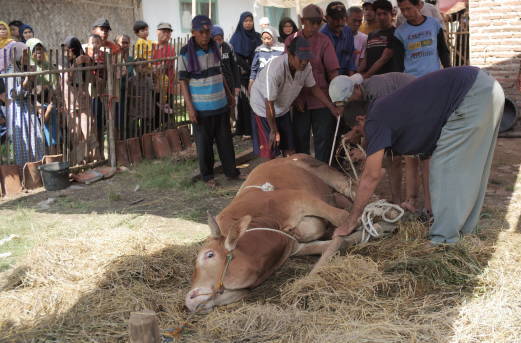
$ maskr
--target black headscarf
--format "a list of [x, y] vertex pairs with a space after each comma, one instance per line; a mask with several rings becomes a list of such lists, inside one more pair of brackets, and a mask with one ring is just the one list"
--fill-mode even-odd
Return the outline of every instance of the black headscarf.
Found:
[[83, 51], [82, 45], [79, 39], [73, 36], [69, 36], [65, 39], [64, 44], [64, 46], [71, 49], [76, 57], [79, 57], [80, 55], [84, 55], [84, 49]]
[[235, 53], [245, 57], [249, 57], [253, 56], [255, 50], [258, 46], [262, 44], [260, 34], [256, 32], [254, 27], [250, 30], [245, 30], [243, 24], [245, 20], [249, 17], [253, 20], [253, 14], [250, 12], [243, 12], [240, 17], [240, 19], [235, 31], [230, 41]]
[[298, 28], [295, 23], [291, 18], [287, 17], [280, 19], [279, 28], [279, 42], [284, 43], [286, 39], [289, 35], [284, 34], [283, 28], [287, 23], [291, 23], [292, 27], [293, 25], [293, 29], [292, 33], [294, 33], [298, 31]]

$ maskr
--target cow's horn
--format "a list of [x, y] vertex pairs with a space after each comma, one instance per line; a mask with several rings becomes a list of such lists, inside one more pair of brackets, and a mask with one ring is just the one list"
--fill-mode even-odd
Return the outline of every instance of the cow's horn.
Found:
[[215, 217], [213, 217], [209, 211], [207, 211], [208, 219], [208, 223], [211, 233], [211, 237], [214, 238], [220, 238], [221, 236], [221, 232], [218, 224], [216, 221]]

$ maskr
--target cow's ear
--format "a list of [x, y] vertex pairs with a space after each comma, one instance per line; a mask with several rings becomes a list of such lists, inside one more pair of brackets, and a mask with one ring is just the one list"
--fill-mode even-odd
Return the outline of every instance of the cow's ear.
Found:
[[219, 238], [222, 236], [221, 233], [218, 223], [216, 221], [215, 217], [213, 217], [209, 211], [207, 211], [208, 219], [208, 225], [210, 229], [211, 233], [210, 236], [213, 238]]
[[239, 221], [236, 229], [232, 230], [230, 230], [226, 238], [224, 245], [227, 250], [230, 251], [234, 250], [240, 237], [247, 231], [252, 220], [252, 217], [249, 215], [245, 215], [247, 216], [242, 217]]

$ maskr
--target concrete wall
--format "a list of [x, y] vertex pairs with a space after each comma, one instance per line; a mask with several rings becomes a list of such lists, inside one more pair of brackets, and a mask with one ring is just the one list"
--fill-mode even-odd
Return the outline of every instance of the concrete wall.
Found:
[[51, 47], [58, 48], [68, 35], [74, 35], [83, 41], [90, 33], [91, 25], [97, 18], [106, 17], [110, 22], [112, 29], [110, 39], [121, 33], [132, 34], [132, 26], [139, 13], [139, 1], [135, 0], [31, 0], [0, 0], [0, 19], [7, 22], [17, 19], [32, 26], [35, 32], [35, 36]]
[[470, 64], [487, 69], [502, 85], [507, 96], [517, 104], [518, 114], [521, 110], [521, 95], [516, 86], [516, 82], [521, 60], [521, 1], [517, 0], [471, 0], [470, 5]]

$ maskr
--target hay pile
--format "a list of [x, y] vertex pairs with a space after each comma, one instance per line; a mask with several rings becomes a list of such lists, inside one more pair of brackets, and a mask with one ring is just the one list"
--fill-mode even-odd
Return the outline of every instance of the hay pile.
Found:
[[[338, 256], [316, 275], [307, 276], [315, 258], [293, 258], [273, 277], [242, 302], [222, 307], [207, 315], [196, 315], [183, 334], [182, 342], [427, 342], [469, 342], [486, 341], [495, 335], [496, 327], [478, 334], [474, 310], [484, 314], [494, 305], [487, 300], [488, 294], [495, 294], [496, 278], [487, 275], [486, 268], [494, 248], [496, 231], [489, 230], [486, 237], [471, 236], [455, 247], [428, 248], [424, 244], [425, 227], [409, 222], [401, 226], [399, 232], [391, 238], [357, 247], [344, 256]], [[167, 230], [131, 230], [122, 228], [111, 232], [98, 232], [81, 235], [74, 239], [42, 242], [15, 272], [10, 272], [0, 296], [0, 341], [91, 341], [104, 342], [127, 341], [127, 322], [131, 311], [151, 309], [159, 313], [161, 328], [175, 328], [188, 316], [183, 307], [184, 296], [189, 286], [194, 258], [200, 245], [172, 244], [172, 234]], [[514, 323], [500, 334], [504, 341], [488, 340], [498, 342], [511, 342], [517, 330]], [[480, 299], [468, 313], [464, 313], [464, 304]], [[518, 292], [517, 286], [512, 285], [508, 292]]]

